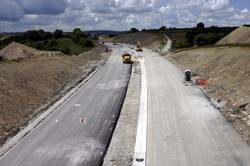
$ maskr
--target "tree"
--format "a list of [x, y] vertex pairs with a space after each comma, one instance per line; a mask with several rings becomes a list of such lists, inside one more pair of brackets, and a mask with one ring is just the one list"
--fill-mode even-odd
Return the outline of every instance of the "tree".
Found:
[[43, 40], [44, 35], [45, 31], [41, 29], [39, 29], [38, 32], [39, 35], [42, 40]]
[[209, 32], [206, 36], [208, 44], [214, 44], [220, 40], [220, 39], [224, 37], [224, 34], [222, 33], [215, 33]]
[[162, 26], [162, 27], [158, 29], [161, 31], [165, 31], [167, 29], [166, 26]]
[[47, 40], [53, 38], [53, 34], [50, 32], [45, 32], [43, 35], [44, 40]]
[[61, 30], [56, 29], [53, 34], [54, 38], [57, 39], [64, 37], [63, 36], [63, 31]]
[[117, 34], [109, 34], [108, 37], [111, 38], [117, 36]]
[[75, 28], [73, 31], [73, 34], [75, 34], [83, 31], [79, 28]]
[[67, 47], [63, 47], [61, 50], [61, 52], [68, 55], [69, 53], [70, 55], [70, 49]]
[[46, 45], [45, 49], [48, 50], [53, 51], [57, 51], [58, 49], [58, 43], [56, 39], [50, 39]]
[[204, 23], [200, 22], [201, 23], [198, 23], [196, 27], [198, 28], [196, 29], [204, 29], [205, 27]]
[[83, 47], [94, 47], [94, 43], [90, 40], [84, 37], [82, 37], [81, 39], [80, 37], [79, 44], [80, 45]]
[[139, 30], [134, 27], [130, 29], [130, 32], [139, 32]]
[[76, 41], [74, 42], [79, 43], [80, 38], [85, 37], [86, 39], [87, 35], [79, 28], [77, 28], [73, 30], [73, 36], [72, 37], [73, 41]]
[[0, 40], [0, 49], [4, 43], [3, 43], [1, 39]]
[[94, 43], [90, 40], [87, 40], [85, 44], [86, 47], [94, 47]]
[[33, 47], [37, 49], [42, 50], [44, 46], [45, 45], [43, 41], [37, 41], [39, 42], [34, 42], [33, 45]]
[[196, 44], [200, 46], [208, 44], [208, 41], [206, 36], [204, 35], [206, 34], [197, 34], [199, 35], [195, 36], [194, 41]]
[[79, 45], [84, 46], [85, 46], [87, 39], [83, 37], [81, 39], [80, 37], [79, 44]]
[[42, 36], [40, 35], [39, 31], [35, 30], [32, 30], [24, 32], [24, 38], [28, 39], [32, 41], [38, 41], [42, 40]]

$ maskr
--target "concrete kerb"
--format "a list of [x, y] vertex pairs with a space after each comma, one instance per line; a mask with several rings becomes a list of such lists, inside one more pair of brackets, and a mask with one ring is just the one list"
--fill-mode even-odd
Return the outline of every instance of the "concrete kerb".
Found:
[[53, 104], [48, 110], [43, 113], [22, 130], [3, 145], [0, 149], [0, 157], [1, 157], [7, 153], [8, 153], [9, 150], [16, 145], [27, 135], [37, 126], [44, 120], [48, 117], [53, 113], [69, 99], [85, 84], [100, 70], [102, 66], [99, 66], [93, 71], [81, 82], [75, 87], [68, 92], [60, 99]]
[[207, 99], [208, 100], [209, 100], [212, 106], [217, 110], [221, 111], [221, 110], [223, 106], [219, 106], [219, 105], [213, 98], [209, 96], [205, 90], [203, 88], [196, 85], [196, 86], [203, 94]]
[[141, 92], [140, 107], [138, 121], [137, 131], [135, 148], [134, 153], [133, 166], [145, 166], [146, 164], [146, 159], [147, 141], [147, 89], [146, 72], [144, 64], [144, 59], [142, 58], [140, 62], [141, 68]]

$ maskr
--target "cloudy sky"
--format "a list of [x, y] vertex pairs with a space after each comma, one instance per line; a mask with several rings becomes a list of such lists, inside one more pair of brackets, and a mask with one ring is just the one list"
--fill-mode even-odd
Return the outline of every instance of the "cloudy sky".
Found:
[[170, 27], [193, 27], [199, 22], [203, 22], [208, 26], [214, 25], [223, 26], [250, 24], [250, 0], [0, 0], [0, 32], [17, 31], [24, 31], [30, 29], [43, 29], [52, 31], [56, 29], [62, 29], [66, 31], [69, 31], [76, 27], [79, 27], [85, 30], [126, 30], [132, 27], [141, 28], [158, 28], [163, 25]]

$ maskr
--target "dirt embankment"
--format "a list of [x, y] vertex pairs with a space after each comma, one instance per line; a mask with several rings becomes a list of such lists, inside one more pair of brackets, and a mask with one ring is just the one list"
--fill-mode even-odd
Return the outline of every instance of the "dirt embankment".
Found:
[[250, 44], [250, 27], [242, 26], [238, 28], [228, 35], [216, 43], [216, 45], [220, 45], [233, 44]]
[[167, 56], [167, 58], [176, 63], [183, 69], [192, 69], [192, 71], [199, 75], [203, 78], [208, 79], [208, 86], [203, 87], [209, 96], [218, 101], [222, 100], [226, 102], [225, 106], [221, 110], [221, 111], [229, 121], [233, 124], [235, 128], [244, 138], [250, 144], [250, 105], [246, 106], [247, 103], [250, 103], [250, 48], [244, 47], [245, 48], [235, 47], [230, 48], [228, 47], [223, 47], [219, 48], [205, 48], [195, 49], [187, 51], [178, 52]]
[[72, 86], [76, 85], [80, 78], [84, 78], [93, 70], [99, 65], [103, 64], [110, 55], [105, 53], [104, 54], [105, 48], [99, 46], [90, 51], [78, 56], [65, 56], [65, 55], [49, 57], [41, 56], [36, 56], [36, 58], [28, 58], [16, 61], [6, 61], [0, 62], [0, 135], [0, 144], [4, 143], [7, 138], [17, 133], [21, 126], [23, 126], [44, 110], [56, 100], [63, 96]]
[[41, 51], [27, 46], [16, 42], [13, 42], [1, 50], [0, 51], [0, 57], [1, 57], [6, 60], [17, 60], [31, 58], [42, 57], [40, 56], [48, 57], [64, 55], [63, 53], [56, 51]]
[[139, 32], [135, 32], [137, 33], [127, 33], [119, 35], [111, 39], [110, 41], [115, 41], [119, 43], [125, 43], [129, 44], [136, 45], [138, 41], [142, 44], [143, 47], [146, 47], [152, 49], [156, 49], [160, 47], [165, 44], [164, 42], [164, 38], [161, 34], [157, 33]]

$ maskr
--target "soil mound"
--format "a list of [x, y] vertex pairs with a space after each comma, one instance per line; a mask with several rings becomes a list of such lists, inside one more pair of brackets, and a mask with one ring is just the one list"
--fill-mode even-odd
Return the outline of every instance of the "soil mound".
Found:
[[250, 27], [242, 26], [240, 27], [222, 39], [218, 42], [217, 41], [216, 45], [235, 44], [250, 44]]

